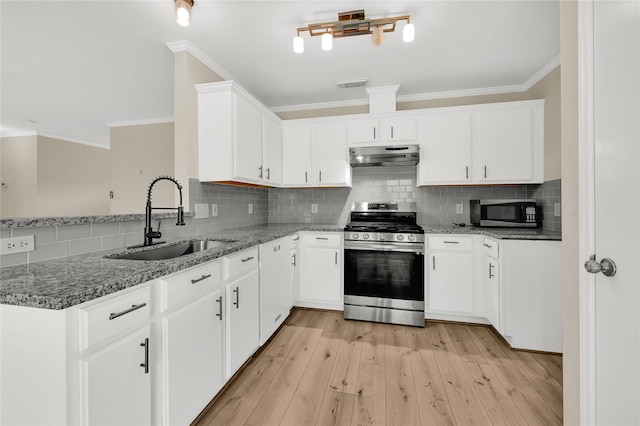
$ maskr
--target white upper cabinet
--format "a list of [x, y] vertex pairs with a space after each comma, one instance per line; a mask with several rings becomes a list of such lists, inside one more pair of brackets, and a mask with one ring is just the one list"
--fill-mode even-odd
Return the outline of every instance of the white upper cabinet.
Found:
[[531, 183], [542, 183], [544, 176], [544, 100], [535, 100], [459, 107], [443, 108], [424, 111], [419, 123], [420, 159], [418, 170], [418, 185], [500, 184]]
[[417, 141], [417, 120], [415, 116], [398, 115], [393, 113], [373, 118], [362, 118], [352, 119], [347, 122], [347, 138], [349, 146], [368, 144], [388, 144]]
[[348, 151], [346, 143], [346, 130], [344, 121], [323, 121], [312, 123], [284, 123], [283, 128], [283, 186], [313, 186], [317, 187], [328, 186], [351, 186], [351, 170], [348, 160]]
[[278, 147], [281, 143], [280, 136], [280, 119], [233, 81], [225, 81], [195, 85], [198, 92], [198, 136], [199, 158], [199, 181], [220, 182], [230, 181], [260, 185], [265, 184], [276, 185], [281, 166], [278, 159], [281, 155]]
[[268, 184], [278, 186], [282, 184], [282, 130], [280, 121], [263, 114], [263, 159], [262, 163], [263, 167], [263, 173], [262, 182]]
[[473, 114], [474, 137], [477, 153], [477, 167], [475, 171], [476, 181], [486, 183], [534, 183], [543, 181], [543, 104], [526, 102], [488, 107]]
[[420, 161], [418, 167], [418, 181], [422, 184], [466, 184], [471, 182], [472, 151], [471, 116], [469, 112], [439, 112], [426, 115], [420, 118], [420, 132], [421, 136], [420, 153]]

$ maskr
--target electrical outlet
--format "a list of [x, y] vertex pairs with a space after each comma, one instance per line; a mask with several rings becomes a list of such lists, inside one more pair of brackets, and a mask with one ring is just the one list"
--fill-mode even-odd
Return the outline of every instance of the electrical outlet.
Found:
[[248, 206], [248, 214], [253, 214], [253, 203], [249, 203]]
[[5, 238], [1, 239], [0, 252], [1, 255], [11, 254], [18, 253], [26, 252], [35, 250], [34, 240], [34, 236], [32, 235], [30, 236], [25, 236], [9, 238]]
[[561, 216], [561, 203], [554, 203], [554, 216], [557, 217]]
[[209, 205], [207, 204], [197, 204], [196, 202], [195, 207], [195, 219], [208, 218], [209, 216]]
[[456, 213], [457, 214], [463, 214], [463, 204], [456, 204], [456, 209], [455, 207]]
[[218, 215], [218, 205], [216, 204], [211, 204], [211, 216], [213, 217], [217, 217]]
[[318, 213], [318, 204], [314, 203], [311, 206], [311, 212], [314, 213]]

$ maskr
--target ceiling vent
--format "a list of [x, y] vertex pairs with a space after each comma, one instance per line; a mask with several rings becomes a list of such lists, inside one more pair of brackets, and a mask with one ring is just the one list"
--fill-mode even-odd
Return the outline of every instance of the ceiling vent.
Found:
[[337, 85], [338, 89], [350, 89], [354, 88], [367, 87], [368, 85], [368, 80], [366, 79], [363, 79], [359, 80], [355, 80], [349, 81], [337, 82]]

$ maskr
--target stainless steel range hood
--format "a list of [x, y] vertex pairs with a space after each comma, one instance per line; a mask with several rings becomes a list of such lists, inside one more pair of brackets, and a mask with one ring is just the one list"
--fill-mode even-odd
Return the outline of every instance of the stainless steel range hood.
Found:
[[350, 155], [350, 163], [352, 167], [399, 166], [415, 166], [419, 160], [419, 145], [407, 145], [403, 146], [360, 147], [349, 149]]

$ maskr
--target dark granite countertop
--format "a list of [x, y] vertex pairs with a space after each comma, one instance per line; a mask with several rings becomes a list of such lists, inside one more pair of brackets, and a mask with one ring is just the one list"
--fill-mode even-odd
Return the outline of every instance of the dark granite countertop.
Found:
[[13, 266], [0, 269], [0, 304], [14, 305], [57, 310], [63, 309], [149, 281], [248, 248], [301, 231], [324, 231], [343, 232], [343, 226], [331, 225], [297, 224], [286, 225], [268, 224], [228, 230], [202, 235], [198, 238], [232, 242], [220, 248], [207, 250], [168, 260], [150, 261], [106, 259], [106, 255], [113, 255], [129, 251], [121, 249], [99, 252], [17, 266]]
[[453, 234], [482, 235], [493, 238], [507, 240], [507, 239], [528, 240], [546, 240], [561, 241], [561, 232], [540, 229], [522, 228], [493, 228], [469, 226], [457, 227], [459, 226], [435, 226], [423, 225], [425, 234]]

